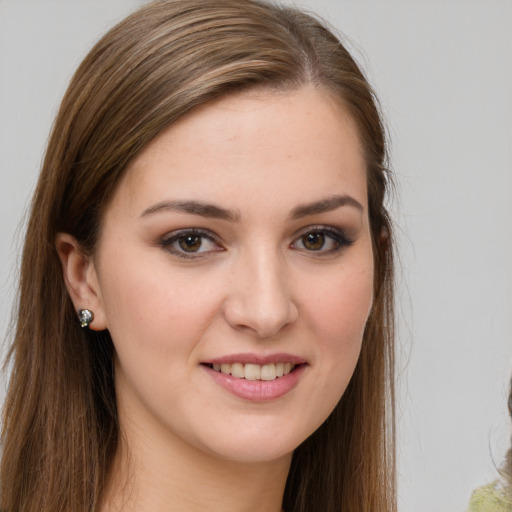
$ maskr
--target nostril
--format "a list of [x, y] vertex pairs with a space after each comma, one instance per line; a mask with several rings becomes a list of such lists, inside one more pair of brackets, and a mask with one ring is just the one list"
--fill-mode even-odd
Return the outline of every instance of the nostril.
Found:
[[236, 280], [235, 285], [230, 289], [230, 293], [224, 304], [224, 315], [229, 325], [236, 330], [251, 332], [261, 338], [268, 338], [276, 335], [286, 326], [295, 322], [298, 317], [297, 308], [290, 295], [287, 281], [282, 272], [278, 272], [277, 265], [273, 269], [268, 268], [270, 264], [267, 257], [261, 264], [263, 268], [255, 267], [252, 273], [250, 282], [246, 281], [248, 273], [244, 272], [243, 280]]

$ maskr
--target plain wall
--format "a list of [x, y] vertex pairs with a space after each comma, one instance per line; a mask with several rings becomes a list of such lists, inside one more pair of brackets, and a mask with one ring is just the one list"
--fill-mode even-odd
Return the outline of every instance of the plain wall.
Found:
[[[398, 431], [401, 512], [465, 511], [472, 488], [492, 480], [509, 444], [510, 432], [506, 403], [512, 359], [512, 2], [508, 0], [345, 0], [304, 0], [301, 4], [321, 14], [347, 35], [349, 44], [364, 67], [381, 100], [390, 131], [392, 163], [397, 183], [397, 195], [392, 205], [397, 224], [400, 258], [398, 308], [400, 354]], [[22, 236], [17, 231], [33, 190], [50, 127], [70, 76], [93, 42], [115, 22], [144, 1], [130, 0], [0, 0], [0, 322], [0, 333], [6, 333], [14, 292], [16, 268]]]

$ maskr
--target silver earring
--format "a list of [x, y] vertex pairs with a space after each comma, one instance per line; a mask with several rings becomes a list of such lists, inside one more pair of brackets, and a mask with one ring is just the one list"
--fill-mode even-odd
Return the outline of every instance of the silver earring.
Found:
[[89, 327], [90, 323], [94, 320], [94, 315], [92, 311], [88, 309], [80, 309], [78, 312], [78, 317], [80, 324], [82, 328]]

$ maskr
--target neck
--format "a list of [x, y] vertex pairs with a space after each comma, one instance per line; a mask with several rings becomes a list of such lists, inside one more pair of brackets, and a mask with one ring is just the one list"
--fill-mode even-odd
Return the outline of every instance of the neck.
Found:
[[123, 431], [119, 448], [113, 463], [102, 512], [200, 512], [281, 512], [283, 494], [292, 454], [270, 461], [248, 463], [225, 460], [174, 439], [164, 441], [146, 437], [144, 432]]

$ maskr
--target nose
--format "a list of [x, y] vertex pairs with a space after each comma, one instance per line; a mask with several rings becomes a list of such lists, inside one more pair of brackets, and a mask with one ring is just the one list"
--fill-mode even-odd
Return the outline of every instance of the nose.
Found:
[[246, 331], [260, 338], [267, 338], [277, 335], [283, 328], [296, 322], [299, 314], [291, 293], [289, 278], [285, 262], [280, 259], [278, 254], [274, 254], [270, 251], [260, 251], [236, 262], [224, 307], [224, 312], [226, 320], [234, 329]]

